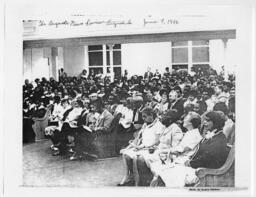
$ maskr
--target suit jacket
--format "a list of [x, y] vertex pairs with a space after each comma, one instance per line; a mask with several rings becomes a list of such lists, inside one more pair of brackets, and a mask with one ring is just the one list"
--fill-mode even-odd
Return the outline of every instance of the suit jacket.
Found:
[[112, 114], [107, 110], [105, 109], [102, 113], [97, 119], [95, 125], [98, 131], [99, 130], [105, 132], [107, 132], [111, 125], [112, 121], [114, 118]]
[[68, 115], [73, 109], [74, 108], [69, 108], [71, 109], [66, 110], [63, 115], [62, 121], [65, 121]]
[[151, 72], [147, 72], [144, 74], [144, 78], [152, 78], [153, 77], [153, 73]]
[[86, 124], [86, 120], [88, 112], [88, 111], [89, 110], [85, 109], [81, 112], [81, 114], [77, 121], [77, 126], [85, 125]]
[[[142, 118], [142, 115], [141, 110], [145, 107], [143, 106], [138, 109], [134, 109], [133, 112], [133, 116], [132, 120], [134, 124], [143, 124], [144, 122]], [[137, 119], [134, 118], [138, 117], [137, 118]]]
[[227, 144], [227, 140], [223, 132], [219, 132], [219, 133], [212, 137], [211, 139], [205, 140], [204, 139], [200, 142], [198, 151], [196, 153], [190, 162], [190, 164], [192, 168], [199, 168], [199, 167], [216, 169], [221, 167], [225, 162], [227, 158], [229, 150], [228, 149]]
[[184, 104], [185, 100], [182, 98], [178, 99], [170, 108], [171, 109], [177, 110], [177, 112], [178, 120], [184, 113]]

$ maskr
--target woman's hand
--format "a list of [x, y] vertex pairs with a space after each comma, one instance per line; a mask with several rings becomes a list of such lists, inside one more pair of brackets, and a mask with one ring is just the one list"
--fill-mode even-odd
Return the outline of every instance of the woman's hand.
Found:
[[190, 167], [191, 167], [190, 164], [190, 160], [187, 160], [184, 164], [185, 166]]
[[95, 131], [95, 125], [91, 124], [90, 126], [89, 124], [89, 128], [93, 131]]
[[135, 147], [135, 151], [138, 151], [146, 147], [144, 145], [140, 145]]

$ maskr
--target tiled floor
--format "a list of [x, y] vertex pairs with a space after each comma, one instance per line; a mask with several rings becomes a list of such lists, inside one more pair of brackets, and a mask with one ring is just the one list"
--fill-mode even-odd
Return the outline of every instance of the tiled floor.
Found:
[[66, 158], [59, 156], [52, 156], [50, 148], [50, 141], [46, 140], [46, 141], [37, 142], [33, 144], [23, 145], [23, 185], [25, 186], [38, 187], [42, 186], [53, 187], [57, 186], [74, 187], [94, 187], [115, 186], [122, 178], [124, 174], [124, 168], [121, 157], [112, 158], [108, 159], [92, 161], [70, 161]]

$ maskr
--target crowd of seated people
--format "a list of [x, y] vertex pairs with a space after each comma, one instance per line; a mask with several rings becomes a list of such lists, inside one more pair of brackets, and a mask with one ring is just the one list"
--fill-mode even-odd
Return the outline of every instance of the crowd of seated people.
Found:
[[[117, 185], [121, 186], [134, 185], [154, 185], [155, 181], [160, 180], [167, 186], [174, 187], [197, 182], [196, 168], [203, 167], [218, 168], [225, 162], [228, 152], [226, 146], [235, 123], [235, 77], [231, 75], [226, 82], [221, 74], [219, 75], [211, 69], [207, 72], [201, 72], [190, 75], [185, 72], [175, 72], [171, 73], [167, 67], [162, 76], [158, 70], [154, 73], [149, 70], [142, 76], [133, 75], [129, 79], [127, 73], [111, 82], [108, 76], [98, 75], [92, 73], [88, 74], [85, 69], [78, 77], [70, 77], [61, 69], [58, 82], [51, 77], [49, 81], [44, 78], [35, 80], [33, 85], [26, 79], [23, 88], [23, 142], [34, 142], [35, 135], [32, 126], [34, 118], [43, 116], [50, 109], [48, 125], [45, 129], [45, 134], [52, 142], [51, 148], [53, 156], [62, 155], [68, 155], [71, 160], [86, 158], [97, 159], [97, 151], [93, 142], [98, 134], [116, 131], [116, 152], [122, 155], [126, 169], [125, 178]], [[149, 172], [151, 176], [148, 182], [142, 177]], [[118, 120], [113, 128], [113, 120]]]

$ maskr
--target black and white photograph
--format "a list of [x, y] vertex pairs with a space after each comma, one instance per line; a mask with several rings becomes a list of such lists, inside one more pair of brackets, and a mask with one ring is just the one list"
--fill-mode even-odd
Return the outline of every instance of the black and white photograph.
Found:
[[[51, 189], [68, 189], [110, 189], [122, 195], [130, 192], [144, 194], [163, 194], [170, 195], [174, 192], [184, 192], [193, 195], [197, 192], [205, 192], [209, 195], [217, 191], [230, 195], [236, 193], [252, 196], [253, 173], [254, 121], [254, 81], [255, 42], [254, 9], [249, 5], [230, 5], [174, 4], [170, 1], [142, 1], [134, 2], [101, 1], [89, 1], [73, 4], [48, 2], [9, 4], [5, 8], [5, 39], [6, 51], [4, 72], [7, 76], [4, 82], [4, 114], [9, 117], [4, 123], [6, 151], [4, 159], [4, 186], [11, 195], [11, 184], [17, 184], [18, 191], [33, 191], [33, 196], [43, 188], [50, 193]], [[15, 165], [17, 174], [10, 168]], [[7, 93], [12, 99], [7, 99]], [[12, 183], [15, 175], [17, 179]], [[18, 150], [12, 154], [13, 149]]]

